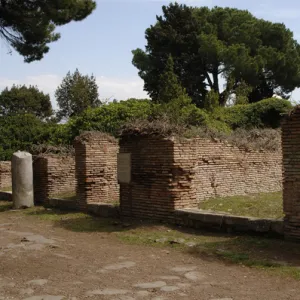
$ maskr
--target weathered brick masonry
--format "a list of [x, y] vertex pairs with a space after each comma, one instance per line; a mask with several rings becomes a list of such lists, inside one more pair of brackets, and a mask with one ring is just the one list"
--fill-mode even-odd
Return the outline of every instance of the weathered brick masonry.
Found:
[[49, 198], [65, 193], [75, 193], [76, 188], [75, 167], [75, 156], [68, 156], [48, 155], [46, 156], [38, 156], [34, 157], [33, 164], [34, 188], [34, 198], [36, 203], [49, 203]]
[[173, 160], [174, 144], [172, 140], [153, 137], [140, 137], [131, 136], [120, 139], [120, 153], [131, 153], [131, 175], [132, 182], [129, 184], [120, 184], [120, 209], [123, 216], [135, 217], [160, 218], [170, 214], [174, 209], [174, 196], [171, 191], [173, 182], [173, 171], [175, 176], [176, 171], [173, 167]]
[[136, 217], [142, 217], [159, 218], [172, 217], [172, 213], [175, 209], [188, 208], [196, 208], [201, 200], [219, 196], [225, 196], [240, 195], [252, 193], [280, 191], [282, 187], [282, 175], [281, 152], [255, 151], [248, 151], [223, 143], [198, 138], [189, 139], [164, 138], [157, 136], [123, 136], [120, 142], [120, 153], [132, 153], [132, 182], [128, 184], [121, 184], [120, 202], [122, 215]]
[[119, 200], [119, 186], [117, 182], [117, 154], [119, 150], [118, 141], [111, 136], [98, 132], [86, 132], [76, 138], [74, 142], [76, 162], [76, 176], [78, 184], [76, 188], [77, 200], [77, 206], [83, 210], [87, 210], [87, 203], [111, 203]]
[[246, 150], [226, 143], [207, 141], [209, 140], [198, 139], [197, 142], [194, 185], [197, 191], [197, 196], [198, 202], [212, 197], [220, 197], [258, 193], [274, 192], [282, 190], [282, 153], [280, 148], [277, 152]]
[[282, 125], [282, 137], [283, 159], [283, 202], [285, 217], [285, 237], [288, 239], [296, 239], [300, 240], [300, 108], [298, 105], [291, 114], [284, 119]]
[[0, 188], [5, 188], [10, 187], [12, 186], [11, 177], [11, 162], [9, 161], [1, 161], [0, 164]]

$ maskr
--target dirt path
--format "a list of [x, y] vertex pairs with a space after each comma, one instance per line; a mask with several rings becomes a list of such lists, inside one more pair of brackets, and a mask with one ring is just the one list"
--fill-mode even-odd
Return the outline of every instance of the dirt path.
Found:
[[52, 221], [44, 221], [13, 212], [1, 212], [0, 220], [0, 299], [41, 300], [80, 299], [118, 299], [122, 300], [141, 299], [196, 299], [211, 300], [282, 299], [300, 300], [300, 283], [296, 280], [271, 276], [257, 270], [231, 265], [227, 266], [220, 262], [208, 262], [179, 251], [167, 250], [141, 246], [127, 245], [120, 242], [112, 235], [104, 232], [90, 233], [77, 233], [53, 225]]

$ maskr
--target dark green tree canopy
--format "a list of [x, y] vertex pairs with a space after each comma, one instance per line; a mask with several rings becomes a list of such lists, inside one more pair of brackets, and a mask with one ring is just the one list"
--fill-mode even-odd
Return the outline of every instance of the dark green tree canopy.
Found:
[[0, 116], [6, 116], [20, 114], [30, 114], [34, 115], [40, 119], [45, 119], [51, 117], [53, 113], [52, 107], [49, 95], [42, 92], [36, 87], [32, 86], [26, 87], [25, 85], [19, 86], [13, 85], [11, 89], [6, 88], [1, 92], [0, 97]]
[[96, 81], [96, 78], [92, 75], [90, 76], [81, 74], [77, 68], [76, 70], [72, 75], [69, 71], [66, 76], [63, 80], [61, 84], [57, 89], [55, 93], [56, 98], [59, 108], [57, 115], [59, 119], [72, 117], [73, 116], [80, 115], [85, 109], [98, 107], [101, 103], [99, 99], [98, 88]]
[[52, 42], [57, 41], [60, 37], [59, 33], [55, 33], [56, 26], [64, 25], [72, 21], [81, 21], [91, 14], [96, 7], [96, 2], [91, 0], [0, 0], [0, 34], [3, 39], [20, 54], [24, 56], [25, 62], [30, 62], [41, 59], [49, 50], [48, 44]]
[[[256, 102], [269, 97], [276, 93], [286, 98], [295, 88], [300, 86], [300, 47], [293, 37], [293, 33], [286, 28], [284, 24], [274, 23], [256, 18], [247, 11], [230, 8], [215, 7], [211, 9], [204, 7], [190, 7], [175, 3], [168, 6], [163, 6], [163, 16], [157, 16], [157, 23], [146, 30], [146, 37], [147, 41], [146, 50], [137, 49], [133, 51], [133, 64], [138, 68], [140, 77], [144, 80], [144, 89], [148, 92], [152, 99], [157, 100], [159, 88], [159, 76], [163, 71], [170, 54], [174, 62], [174, 71], [178, 78], [179, 82], [193, 100], [199, 107], [203, 107], [205, 96], [209, 90], [214, 90], [219, 96], [219, 105], [225, 105], [229, 95], [235, 94], [241, 87], [246, 85], [248, 93], [247, 97], [249, 102]], [[226, 80], [226, 86], [225, 91], [220, 91], [219, 84], [220, 76]]]
[[178, 81], [178, 79], [174, 72], [174, 63], [172, 57], [173, 56], [169, 56], [163, 73], [159, 76], [159, 78], [158, 99], [160, 103], [168, 103], [183, 96], [187, 96], [185, 91], [182, 87]]

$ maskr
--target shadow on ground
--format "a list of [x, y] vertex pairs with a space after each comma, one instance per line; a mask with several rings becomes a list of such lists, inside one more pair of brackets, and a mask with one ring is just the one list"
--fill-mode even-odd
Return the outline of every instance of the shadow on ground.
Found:
[[12, 203], [10, 202], [1, 202], [0, 207], [0, 212], [3, 212], [8, 211], [12, 209]]
[[[30, 209], [17, 212], [26, 216], [39, 218], [40, 220], [51, 221], [54, 227], [59, 227], [71, 231], [81, 233], [93, 232], [104, 233], [109, 233], [124, 243], [164, 248], [173, 248], [208, 261], [221, 260], [225, 263], [233, 263], [266, 270], [278, 274], [292, 277], [300, 280], [300, 249], [299, 244], [289, 242], [279, 239], [270, 238], [266, 236], [257, 236], [230, 234], [197, 229], [197, 230], [153, 222], [137, 221], [126, 222], [118, 219], [107, 219], [95, 217], [84, 213], [62, 211], [54, 209], [49, 209], [40, 207]], [[0, 202], [0, 212], [4, 213], [11, 208], [11, 203], [4, 202]]]

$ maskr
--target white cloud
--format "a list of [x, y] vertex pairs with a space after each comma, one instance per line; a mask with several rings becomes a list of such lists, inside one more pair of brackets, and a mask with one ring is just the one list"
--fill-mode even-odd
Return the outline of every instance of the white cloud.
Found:
[[300, 104], [300, 89], [298, 88], [294, 90], [291, 96], [291, 100], [296, 103], [299, 104]]
[[[112, 99], [125, 100], [129, 98], [148, 98], [147, 93], [143, 91], [143, 82], [138, 76], [127, 78], [120, 78], [101, 76], [97, 76], [96, 79], [99, 89], [100, 99], [106, 99], [110, 98]], [[32, 76], [27, 76], [23, 78], [17, 79], [4, 78], [0, 78], [0, 89], [4, 89], [6, 87], [10, 87], [14, 84], [23, 85], [32, 85], [36, 86], [45, 93], [49, 93], [51, 98], [52, 103], [54, 108], [57, 108], [54, 93], [59, 84], [61, 83], [62, 77], [54, 74], [42, 74], [44, 75]]]

